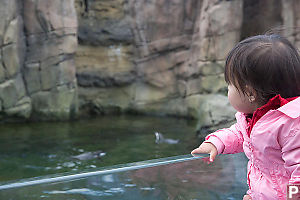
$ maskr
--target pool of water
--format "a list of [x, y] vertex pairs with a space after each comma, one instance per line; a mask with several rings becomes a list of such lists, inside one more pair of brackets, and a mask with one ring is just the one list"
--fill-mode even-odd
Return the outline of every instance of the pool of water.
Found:
[[[107, 117], [70, 122], [6, 124], [0, 126], [0, 199], [15, 200], [28, 199], [35, 200], [39, 199], [56, 200], [85, 200], [102, 199], [109, 200], [126, 199], [130, 200], [161, 199], [187, 199], [191, 200], [206, 199], [223, 199], [234, 200], [241, 199], [247, 190], [246, 179], [246, 157], [242, 154], [218, 156], [213, 164], [208, 165], [199, 159], [172, 163], [175, 159], [191, 159], [190, 151], [201, 143], [195, 133], [196, 121], [171, 118], [158, 118], [139, 116], [129, 116]], [[176, 140], [175, 144], [163, 142], [156, 143], [155, 132], [161, 132], [165, 138]], [[165, 165], [157, 165], [140, 168], [138, 167], [151, 163], [169, 162], [169, 160], [173, 161]], [[90, 155], [96, 152], [100, 156], [77, 159], [81, 155]], [[108, 171], [112, 169], [119, 169], [116, 171]]]
[[102, 199], [109, 200], [153, 200], [179, 199], [200, 200], [204, 199], [211, 200], [241, 200], [247, 189], [246, 182], [246, 157], [242, 154], [236, 154], [234, 155], [224, 155], [218, 156], [213, 164], [208, 165], [200, 159], [191, 159], [189, 155], [178, 156], [122, 165], [120, 166], [98, 169], [98, 171], [92, 171], [79, 174], [70, 174], [52, 177], [42, 177], [39, 179], [25, 180], [15, 183], [0, 186], [0, 199], [19, 200], [27, 199], [36, 200], [40, 199], [55, 200], [87, 200], [85, 199], [96, 200]]
[[[2, 182], [65, 172], [72, 172], [76, 173], [85, 170], [90, 170], [101, 167], [134, 162], [177, 155], [187, 154], [200, 143], [195, 134], [195, 121], [181, 119], [167, 118], [160, 118], [137, 116], [123, 116], [119, 117], [107, 116], [106, 117], [93, 119], [70, 122], [40, 123], [4, 124], [0, 125], [0, 183]], [[160, 143], [160, 144], [155, 143], [155, 131], [162, 133], [167, 138], [179, 140], [177, 144]], [[73, 158], [79, 155], [92, 153], [102, 151], [102, 157], [89, 159], [89, 158], [81, 160]]]

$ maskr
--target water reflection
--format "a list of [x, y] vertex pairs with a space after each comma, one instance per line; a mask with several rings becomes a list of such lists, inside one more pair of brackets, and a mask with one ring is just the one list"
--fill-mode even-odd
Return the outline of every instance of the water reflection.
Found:
[[[177, 119], [142, 117], [109, 117], [65, 123], [47, 123], [15, 124], [1, 125], [0, 130], [0, 184], [6, 181], [51, 174], [56, 174], [64, 172], [75, 173], [97, 170], [102, 167], [113, 166], [119, 164], [172, 156], [177, 155], [187, 154], [200, 143], [195, 134], [195, 122]], [[52, 183], [42, 184], [4, 190], [0, 190], [0, 199], [21, 200], [26, 199], [35, 200], [39, 199], [55, 200], [120, 199], [140, 200], [147, 199], [241, 199], [246, 190], [246, 160], [243, 154], [237, 155], [224, 155], [218, 157], [214, 164], [208, 165], [198, 160], [193, 160], [180, 163], [106, 174], [82, 177], [78, 180], [71, 180]], [[164, 139], [171, 139], [179, 141], [173, 144], [166, 142], [156, 142], [155, 132], [163, 133]], [[76, 156], [84, 156], [83, 160], [76, 158]], [[135, 163], [138, 167], [145, 162]]]
[[[101, 118], [61, 123], [35, 123], [13, 124], [5, 124], [0, 127], [0, 182], [51, 174], [66, 172], [79, 172], [100, 167], [133, 162], [177, 155], [188, 154], [198, 143], [195, 133], [195, 122], [188, 120], [169, 118], [158, 118], [138, 116], [120, 116], [120, 117], [108, 116]], [[155, 131], [163, 133], [165, 137], [177, 139], [181, 142], [177, 144], [155, 143]]]
[[[107, 200], [124, 199], [132, 200], [137, 199], [141, 200], [152, 199], [194, 199], [229, 199], [233, 200], [237, 199], [241, 199], [247, 188], [246, 183], [246, 157], [242, 154], [235, 155], [223, 155], [218, 157], [213, 164], [209, 165], [205, 164], [201, 159], [188, 161], [184, 162], [140, 169], [92, 176], [76, 180], [72, 180], [55, 183], [38, 185], [4, 190], [0, 190], [0, 199], [12, 199], [16, 200], [23, 199], [48, 199], [63, 200], [67, 199], [78, 200], [85, 199], [94, 200], [103, 199]], [[134, 167], [140, 164], [135, 164]]]
[[[133, 182], [143, 188], [155, 188], [155, 194], [158, 198], [163, 196], [169, 199], [241, 199], [242, 192], [246, 191], [245, 182], [246, 184], [245, 175], [245, 158], [241, 155], [227, 156], [219, 157], [213, 165], [208, 165], [205, 163], [198, 160], [152, 168], [142, 169], [131, 173], [130, 176]], [[243, 179], [244, 183], [240, 184]]]

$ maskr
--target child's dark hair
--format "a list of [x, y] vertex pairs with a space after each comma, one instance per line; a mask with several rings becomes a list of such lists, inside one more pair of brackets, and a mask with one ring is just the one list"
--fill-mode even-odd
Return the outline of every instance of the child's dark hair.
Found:
[[262, 103], [266, 103], [271, 98], [278, 94], [285, 98], [300, 96], [300, 57], [295, 47], [285, 38], [276, 34], [272, 34], [270, 35], [261, 35], [250, 37], [240, 42], [232, 49], [227, 58], [225, 66], [225, 81], [229, 84], [233, 84], [241, 93], [242, 91], [245, 95], [247, 86], [251, 87], [256, 91], [258, 98]]

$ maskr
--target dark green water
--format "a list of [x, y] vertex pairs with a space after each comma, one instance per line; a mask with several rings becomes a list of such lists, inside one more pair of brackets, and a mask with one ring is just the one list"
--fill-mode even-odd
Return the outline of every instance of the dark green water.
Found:
[[[200, 144], [195, 133], [195, 121], [170, 118], [159, 118], [136, 116], [106, 117], [101, 118], [61, 123], [34, 123], [12, 124], [1, 125], [0, 130], [0, 182], [8, 181], [57, 173], [68, 172], [76, 173], [85, 170], [90, 170], [100, 167], [133, 162], [177, 155], [188, 154], [195, 147]], [[103, 151], [107, 154], [99, 159], [94, 159], [81, 161], [71, 157], [87, 152], [93, 152], [99, 150]], [[154, 132], [157, 131], [163, 133], [166, 138], [179, 139], [179, 144], [156, 144]]]
[[[241, 200], [247, 189], [246, 178], [246, 159], [244, 154], [235, 154], [233, 155], [222, 155], [217, 157], [213, 164], [208, 165], [200, 159], [191, 158], [191, 155], [186, 155], [171, 157], [140, 162], [105, 168], [98, 168], [97, 171], [91, 171], [86, 173], [72, 174], [73, 178], [68, 180], [69, 175], [51, 176], [28, 180], [5, 185], [0, 185], [0, 199], [13, 200], [22, 200], [26, 199], [35, 200], [121, 200], [221, 200]], [[158, 164], [168, 162], [165, 166]], [[179, 162], [175, 161], [182, 160]]]

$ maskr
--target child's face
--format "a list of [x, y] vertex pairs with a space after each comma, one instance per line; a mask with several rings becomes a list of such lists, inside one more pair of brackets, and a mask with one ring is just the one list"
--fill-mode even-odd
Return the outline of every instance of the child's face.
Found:
[[233, 85], [232, 84], [228, 85], [228, 98], [230, 103], [234, 108], [236, 110], [240, 112], [248, 114], [252, 114], [257, 108], [256, 103], [254, 102], [250, 102], [249, 100], [249, 96], [246, 95], [241, 92], [239, 92], [237, 88]]

